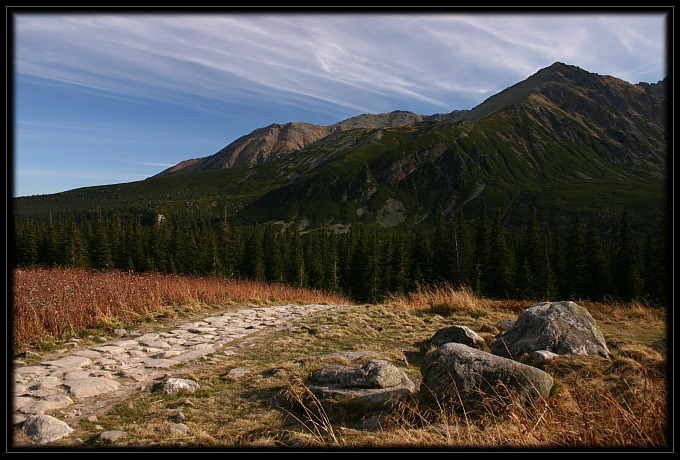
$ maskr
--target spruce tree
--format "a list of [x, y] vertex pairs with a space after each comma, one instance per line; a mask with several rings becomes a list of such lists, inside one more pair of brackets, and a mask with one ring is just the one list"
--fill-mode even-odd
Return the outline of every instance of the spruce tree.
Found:
[[61, 225], [60, 238], [60, 264], [68, 267], [85, 269], [89, 267], [89, 263], [87, 249], [87, 243], [84, 238], [80, 228], [72, 217], [70, 218]]
[[497, 210], [496, 216], [491, 233], [491, 256], [494, 262], [490, 264], [488, 271], [493, 282], [487, 290], [490, 295], [497, 298], [510, 298], [514, 288], [515, 265], [514, 257], [507, 244], [504, 227], [502, 222], [500, 210]]
[[137, 218], [128, 223], [126, 231], [126, 247], [128, 251], [128, 269], [138, 272], [144, 272], [149, 271], [148, 263], [147, 244], [147, 240], [145, 231], [138, 217]]
[[109, 238], [105, 221], [102, 217], [98, 217], [95, 223], [93, 237], [92, 241], [90, 245], [91, 249], [90, 251], [92, 264], [93, 268], [98, 269], [109, 269], [113, 268], [113, 260]]
[[632, 227], [632, 221], [627, 207], [623, 212], [620, 220], [616, 235], [614, 254], [612, 260], [612, 273], [615, 291], [620, 300], [627, 301], [635, 299], [638, 297], [641, 286], [638, 269], [636, 255], [636, 248], [633, 240]]
[[263, 242], [263, 233], [261, 230], [259, 225], [257, 225], [251, 229], [246, 239], [244, 255], [244, 260], [245, 274], [249, 279], [257, 281], [265, 281], [264, 253]]
[[449, 230], [450, 226], [448, 226], [443, 212], [440, 207], [438, 211], [433, 237], [433, 278], [437, 281], [451, 282], [453, 277], [453, 251], [451, 245], [451, 236]]
[[340, 292], [340, 267], [338, 253], [338, 243], [335, 234], [325, 224], [318, 230], [321, 244], [321, 258], [324, 272], [322, 289], [333, 292]]
[[604, 243], [602, 239], [600, 229], [593, 215], [588, 224], [586, 236], [585, 247], [586, 259], [583, 270], [584, 284], [585, 289], [584, 296], [592, 300], [597, 301], [603, 300], [607, 295], [612, 293], [612, 282], [610, 269], [605, 251]]
[[16, 221], [16, 228], [15, 232], [16, 238], [16, 258], [18, 266], [30, 267], [39, 264], [38, 244], [38, 231], [32, 219], [25, 222]]
[[305, 252], [304, 245], [302, 238], [298, 229], [293, 229], [288, 232], [289, 242], [287, 246], [290, 248], [290, 253], [287, 259], [290, 261], [289, 270], [289, 282], [291, 282], [295, 285], [301, 287], [308, 287], [308, 280], [307, 271], [305, 263]]
[[585, 240], [585, 228], [581, 216], [577, 214], [571, 228], [567, 238], [566, 251], [566, 261], [564, 267], [564, 272], [560, 278], [561, 292], [568, 298], [577, 300], [585, 297], [587, 291], [586, 284], [586, 274], [587, 252]]
[[433, 251], [429, 240], [420, 229], [416, 229], [412, 237], [410, 258], [411, 260], [411, 281], [412, 289], [420, 285], [427, 285], [435, 281], [432, 268], [433, 262]]
[[490, 266], [492, 262], [491, 239], [486, 205], [484, 205], [475, 231], [475, 272], [473, 278], [474, 283], [472, 287], [475, 293], [481, 295], [485, 295], [489, 293], [493, 279]]
[[452, 267], [453, 271], [452, 284], [457, 287], [466, 287], [471, 288], [473, 284], [472, 282], [475, 264], [474, 244], [470, 230], [465, 218], [463, 211], [461, 207], [456, 216], [455, 223], [452, 229], [452, 252], [453, 258]]
[[285, 278], [285, 274], [283, 250], [284, 244], [281, 240], [280, 234], [274, 226], [270, 224], [265, 227], [263, 247], [264, 255], [265, 277], [268, 282], [284, 283]]
[[410, 262], [408, 244], [404, 235], [390, 235], [388, 242], [388, 248], [389, 259], [387, 264], [388, 268], [389, 282], [389, 291], [395, 293], [405, 293], [410, 288], [409, 273]]
[[646, 238], [644, 252], [643, 272], [644, 288], [644, 297], [649, 300], [655, 302], [665, 302], [665, 270], [662, 268], [665, 261], [665, 255], [659, 249], [660, 245], [655, 236], [649, 233]]
[[304, 241], [304, 257], [307, 276], [309, 286], [315, 288], [320, 288], [324, 282], [324, 268], [322, 246], [320, 239], [320, 235], [318, 231], [312, 231], [305, 236]]

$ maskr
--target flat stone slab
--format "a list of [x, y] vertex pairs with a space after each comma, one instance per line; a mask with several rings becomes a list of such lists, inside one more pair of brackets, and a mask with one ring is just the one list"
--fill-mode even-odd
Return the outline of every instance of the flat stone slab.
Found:
[[122, 347], [114, 345], [104, 345], [106, 346], [101, 346], [93, 347], [92, 349], [103, 353], [114, 354], [120, 354], [125, 352], [125, 349]]
[[28, 376], [32, 375], [39, 376], [46, 376], [49, 372], [45, 367], [39, 366], [26, 366], [13, 369], [14, 373], [23, 376]]
[[71, 355], [78, 356], [93, 359], [98, 359], [101, 355], [101, 353], [93, 350], [74, 350]]
[[166, 359], [163, 358], [159, 359], [148, 359], [143, 362], [144, 366], [148, 368], [168, 368], [182, 363], [183, 362], [175, 359]]
[[19, 409], [19, 411], [25, 414], [43, 414], [47, 411], [57, 410], [67, 408], [75, 402], [67, 395], [50, 395], [38, 400], [24, 404]]
[[91, 359], [84, 357], [71, 355], [58, 360], [41, 362], [41, 365], [47, 366], [51, 366], [65, 368], [70, 368], [85, 367], [91, 365], [92, 363]]
[[64, 384], [68, 389], [70, 394], [78, 398], [83, 398], [97, 396], [101, 394], [112, 392], [117, 390], [120, 388], [121, 384], [113, 380], [103, 377], [89, 377], [84, 379], [74, 380], [65, 382]]

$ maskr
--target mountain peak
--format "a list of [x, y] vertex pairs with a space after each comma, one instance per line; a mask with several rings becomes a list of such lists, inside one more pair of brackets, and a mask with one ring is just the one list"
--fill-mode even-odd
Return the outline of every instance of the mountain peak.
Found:
[[579, 67], [558, 61], [538, 71], [526, 79], [490, 97], [471, 110], [455, 110], [447, 114], [421, 115], [399, 109], [388, 113], [358, 115], [331, 125], [323, 126], [300, 122], [276, 123], [257, 129], [233, 142], [211, 156], [182, 162], [159, 173], [155, 177], [232, 167], [247, 164], [253, 165], [295, 152], [331, 134], [354, 129], [375, 129], [416, 124], [424, 121], [433, 122], [443, 121], [454, 123], [463, 119], [475, 122], [518, 104], [544, 104], [582, 121], [589, 117], [589, 123], [600, 128], [605, 128], [620, 115], [615, 115], [611, 108], [615, 106], [619, 112], [632, 114], [644, 112], [644, 117], [654, 121], [657, 126], [664, 130], [664, 113], [653, 113], [659, 102], [644, 99], [641, 95], [646, 94], [653, 98], [663, 98], [665, 85], [633, 85], [613, 77], [587, 72]]

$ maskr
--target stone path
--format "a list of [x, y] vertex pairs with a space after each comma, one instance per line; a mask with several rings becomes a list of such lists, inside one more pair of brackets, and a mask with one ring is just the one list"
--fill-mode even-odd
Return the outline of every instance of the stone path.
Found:
[[[228, 355], [236, 353], [229, 343], [269, 327], [291, 324], [303, 316], [316, 311], [339, 308], [332, 305], [289, 305], [249, 308], [228, 311], [217, 316], [211, 316], [165, 329], [162, 324], [155, 328], [128, 333], [124, 330], [116, 330], [119, 338], [86, 345], [75, 340], [66, 344], [72, 348], [60, 350], [56, 357], [29, 366], [25, 361], [15, 360], [12, 368], [14, 425], [23, 425], [28, 418], [34, 421], [39, 415], [59, 413], [63, 414], [59, 434], [45, 437], [33, 436], [33, 442], [43, 444], [70, 434], [70, 427], [76, 427], [83, 418], [96, 419], [96, 415], [137, 391], [143, 391], [155, 379], [166, 376], [169, 368], [183, 364], [197, 364], [201, 359], [220, 354]], [[52, 420], [51, 416], [44, 419]]]

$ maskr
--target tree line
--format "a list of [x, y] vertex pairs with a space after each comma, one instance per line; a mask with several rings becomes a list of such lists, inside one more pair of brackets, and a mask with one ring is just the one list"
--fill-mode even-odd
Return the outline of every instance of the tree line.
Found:
[[668, 300], [668, 262], [665, 226], [660, 225], [646, 233], [634, 232], [630, 213], [625, 209], [613, 231], [602, 232], [594, 218], [584, 219], [577, 215], [568, 225], [551, 225], [541, 221], [535, 208], [525, 228], [512, 230], [503, 226], [500, 210], [490, 217], [485, 209], [477, 220], [467, 220], [462, 211], [447, 219], [442, 213], [433, 227], [401, 232], [358, 226], [340, 234], [325, 226], [309, 232], [273, 224], [234, 226], [221, 221], [205, 221], [150, 215], [138, 217], [99, 214], [83, 218], [69, 217], [56, 224], [25, 219], [15, 219], [12, 238], [9, 245], [13, 267], [50, 266], [56, 265], [93, 270], [122, 270], [138, 272], [157, 272], [203, 276], [211, 275], [278, 283], [335, 291], [349, 296], [360, 302], [379, 302], [391, 293], [409, 293], [423, 286], [439, 283], [468, 287], [481, 296], [492, 298], [534, 299], [645, 300], [662, 304]]

